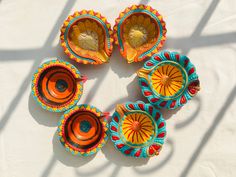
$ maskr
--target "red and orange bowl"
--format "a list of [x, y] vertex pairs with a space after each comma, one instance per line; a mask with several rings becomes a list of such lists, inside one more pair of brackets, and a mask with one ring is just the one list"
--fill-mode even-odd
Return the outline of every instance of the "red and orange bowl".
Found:
[[60, 141], [67, 151], [68, 151], [75, 155], [82, 156], [87, 156], [91, 155], [95, 153], [103, 147], [107, 141], [108, 137], [107, 132], [108, 128], [107, 119], [108, 113], [103, 113], [95, 107], [90, 105], [84, 104], [76, 106], [69, 110], [65, 112], [58, 124], [58, 130], [57, 130]]
[[82, 76], [76, 67], [67, 62], [56, 60], [52, 60], [42, 64], [37, 70], [33, 76], [32, 83], [32, 94], [34, 98], [41, 107], [49, 111], [54, 112], [62, 112], [67, 110], [76, 104], [79, 100], [83, 92], [83, 84], [86, 80], [86, 77]]

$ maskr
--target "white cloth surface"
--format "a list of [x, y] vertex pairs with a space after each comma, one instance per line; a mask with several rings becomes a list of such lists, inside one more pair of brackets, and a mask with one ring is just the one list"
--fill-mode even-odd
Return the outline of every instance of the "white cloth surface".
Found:
[[[236, 0], [141, 0], [141, 2], [150, 5], [162, 14], [167, 26], [167, 39], [164, 48], [173, 51], [178, 51], [188, 56], [195, 65], [201, 81], [201, 90], [195, 98], [182, 108], [176, 111], [164, 111], [164, 115], [167, 120], [167, 139], [159, 156], [149, 159], [136, 159], [123, 156], [120, 152], [116, 151], [110, 141], [96, 156], [85, 158], [76, 157], [65, 151], [58, 141], [56, 136], [57, 122], [61, 114], [44, 111], [35, 102], [30, 95], [30, 87], [32, 74], [36, 69], [46, 58], [57, 57], [68, 60], [59, 45], [59, 30], [65, 18], [76, 10], [93, 9], [102, 13], [112, 25], [119, 13], [132, 4], [139, 4], [140, 0], [49, 0], [0, 0], [0, 177], [22, 177], [26, 176], [43, 177], [94, 177], [148, 176], [153, 177], [161, 176], [174, 177], [183, 177], [187, 176], [196, 177], [213, 177], [217, 176], [230, 177], [236, 176], [236, 70]], [[142, 100], [147, 101], [141, 94], [137, 83], [136, 70], [141, 67], [143, 63], [127, 64], [115, 47], [110, 63], [99, 66], [77, 65], [82, 74], [87, 75], [89, 79], [84, 88], [84, 94], [78, 103], [87, 103], [96, 106], [103, 111], [109, 111], [113, 113], [116, 104], [131, 101]]]

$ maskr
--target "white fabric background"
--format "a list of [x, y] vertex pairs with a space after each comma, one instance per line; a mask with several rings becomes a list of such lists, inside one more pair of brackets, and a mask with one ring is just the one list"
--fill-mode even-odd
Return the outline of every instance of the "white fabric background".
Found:
[[[159, 10], [167, 24], [167, 41], [164, 48], [180, 52], [187, 55], [195, 65], [201, 81], [201, 90], [198, 95], [184, 107], [177, 111], [163, 112], [167, 122], [168, 135], [161, 154], [157, 158], [145, 159], [136, 159], [124, 157], [121, 153], [115, 150], [110, 142], [95, 156], [87, 158], [76, 157], [66, 152], [57, 140], [55, 133], [57, 128], [57, 122], [61, 114], [45, 112], [37, 105], [30, 95], [30, 86], [32, 74], [41, 63], [48, 57], [59, 57], [63, 59], [67, 59], [59, 45], [59, 28], [68, 15], [76, 10], [93, 9], [102, 13], [112, 25], [119, 12], [128, 6], [140, 3], [140, 0], [66, 0], [0, 0], [0, 177], [22, 177], [26, 176], [43, 177], [71, 177], [80, 176], [84, 177], [103, 176], [111, 177], [126, 176], [132, 177], [137, 176], [199, 177], [211, 177], [215, 176], [232, 177], [236, 176], [236, 113], [235, 109], [236, 101], [236, 0], [141, 0], [142, 3], [148, 4]], [[99, 66], [78, 66], [81, 72], [89, 77], [84, 89], [84, 94], [79, 103], [89, 103], [105, 111], [113, 112], [116, 104], [128, 101], [145, 100], [140, 93], [135, 72], [143, 63], [139, 63], [127, 65], [115, 47], [110, 63]]]

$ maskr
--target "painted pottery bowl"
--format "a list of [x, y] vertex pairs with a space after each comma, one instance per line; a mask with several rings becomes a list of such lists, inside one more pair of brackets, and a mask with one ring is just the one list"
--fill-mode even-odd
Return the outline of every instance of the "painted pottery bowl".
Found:
[[129, 62], [127, 63], [137, 62], [141, 61], [155, 53], [157, 53], [162, 47], [166, 39], [166, 33], [167, 31], [162, 16], [158, 12], [158, 11], [154, 9], [149, 6], [141, 5], [134, 5], [127, 8], [122, 12], [121, 12], [119, 16], [116, 20], [116, 23], [113, 29], [114, 31], [114, 36], [115, 42], [118, 46], [120, 50], [121, 55]]
[[60, 141], [67, 151], [68, 151], [75, 155], [82, 156], [87, 156], [91, 155], [95, 153], [103, 147], [107, 141], [108, 137], [107, 133], [108, 127], [107, 121], [108, 113], [103, 113], [99, 110], [93, 106], [84, 104], [85, 105], [78, 105], [67, 111], [64, 114], [61, 118], [58, 125], [58, 130], [57, 130]]
[[101, 16], [101, 14], [90, 10], [91, 11], [82, 10], [84, 11], [76, 12], [65, 20], [63, 25], [61, 29], [61, 33], [60, 37], [61, 41], [61, 45], [63, 48], [65, 53], [73, 60], [77, 61], [78, 63], [89, 64], [100, 64], [108, 62], [109, 58], [111, 55], [113, 48], [113, 42], [111, 26], [107, 21], [105, 17]]
[[54, 112], [61, 112], [65, 111], [75, 105], [79, 100], [83, 92], [83, 84], [87, 77], [82, 76], [78, 70], [72, 65], [66, 62], [57, 60], [52, 60], [42, 64], [36, 71], [32, 79], [32, 94], [34, 98], [39, 104], [43, 108], [49, 111]]
[[139, 84], [141, 88], [143, 95], [148, 99], [150, 103], [161, 108], [174, 109], [185, 104], [189, 100], [200, 90], [200, 84], [196, 70], [194, 66], [186, 56], [180, 54], [175, 52], [163, 51], [163, 52], [153, 55], [150, 60], [146, 61], [143, 67], [137, 73], [139, 77]]
[[153, 156], [158, 155], [162, 147], [166, 133], [165, 121], [162, 116], [159, 110], [155, 109], [151, 104], [146, 104], [142, 102], [138, 102], [134, 103], [129, 102], [122, 105], [117, 105], [116, 109], [112, 117], [110, 125], [110, 130], [111, 134], [110, 137], [116, 149], [120, 151], [125, 155], [135, 157], [141, 157], [145, 158]]

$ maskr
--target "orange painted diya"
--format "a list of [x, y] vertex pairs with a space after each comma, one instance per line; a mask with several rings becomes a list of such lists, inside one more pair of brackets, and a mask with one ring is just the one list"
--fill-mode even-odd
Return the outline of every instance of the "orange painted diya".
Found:
[[37, 70], [33, 76], [32, 83], [32, 94], [34, 98], [39, 104], [43, 108], [52, 112], [61, 112], [66, 110], [70, 108], [76, 104], [79, 100], [82, 94], [83, 90], [83, 84], [86, 80], [86, 77], [82, 76], [78, 70], [72, 65], [66, 62], [57, 60], [52, 60], [42, 64]]
[[87, 156], [91, 155], [95, 153], [102, 148], [107, 141], [108, 137], [107, 132], [108, 128], [107, 119], [109, 113], [103, 113], [99, 110], [91, 105], [84, 104], [82, 105], [76, 106], [69, 110], [65, 112], [58, 124], [58, 130], [57, 130], [60, 141], [67, 151], [68, 151], [75, 155], [82, 156]]
[[116, 23], [113, 29], [114, 31], [114, 36], [115, 42], [118, 46], [120, 50], [121, 55], [129, 62], [127, 63], [137, 62], [141, 61], [155, 53], [157, 53], [162, 47], [166, 39], [166, 33], [167, 31], [162, 16], [158, 12], [158, 11], [154, 9], [149, 6], [141, 5], [134, 5], [127, 8], [122, 12], [121, 12], [119, 16], [116, 20]]
[[112, 32], [110, 23], [108, 23], [105, 17], [103, 17], [100, 13], [89, 10], [90, 11], [82, 10], [84, 11], [76, 12], [65, 20], [63, 25], [61, 29], [61, 33], [60, 37], [61, 41], [61, 45], [63, 48], [65, 53], [73, 60], [77, 61], [78, 63], [89, 64], [100, 64], [108, 62], [109, 58], [111, 55], [113, 48], [113, 39], [111, 35], [114, 32]]

